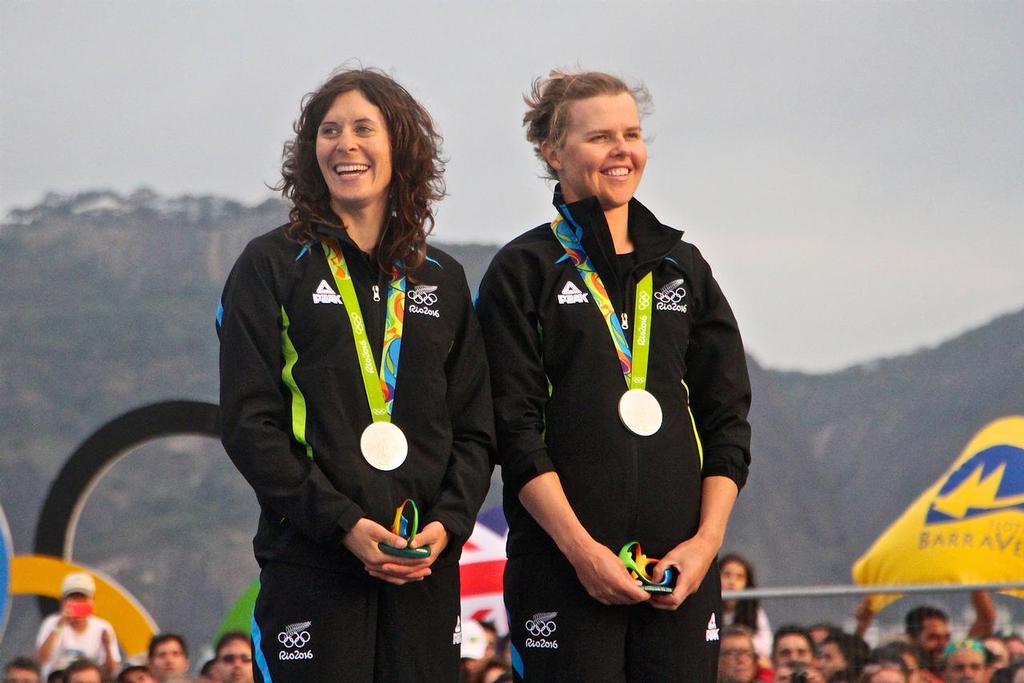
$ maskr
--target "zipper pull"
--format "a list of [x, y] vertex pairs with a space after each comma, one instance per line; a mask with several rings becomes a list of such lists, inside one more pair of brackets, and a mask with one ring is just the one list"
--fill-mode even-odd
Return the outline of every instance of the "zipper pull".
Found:
[[621, 316], [621, 326], [623, 330], [627, 329], [629, 328], [628, 317], [628, 313], [623, 313]]
[[381, 300], [380, 297], [379, 286], [375, 284], [372, 287], [373, 297], [373, 301], [378, 302]]

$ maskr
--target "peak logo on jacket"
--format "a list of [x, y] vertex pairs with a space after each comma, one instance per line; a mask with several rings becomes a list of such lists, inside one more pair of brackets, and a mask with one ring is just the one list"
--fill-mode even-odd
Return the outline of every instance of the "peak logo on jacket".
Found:
[[686, 313], [688, 308], [687, 303], [682, 303], [686, 296], [685, 281], [682, 277], [669, 282], [653, 294], [656, 301], [655, 309], [659, 311], [669, 311]]
[[437, 304], [439, 299], [436, 292], [438, 285], [418, 285], [407, 293], [407, 296], [411, 302], [407, 309], [411, 312], [431, 316], [436, 318], [440, 318], [440, 312], [432, 307]]
[[558, 304], [569, 304], [588, 303], [588, 299], [589, 293], [582, 292], [573, 282], [567, 280], [560, 294], [557, 295]]
[[326, 280], [321, 280], [316, 290], [312, 296], [314, 304], [321, 304], [321, 303], [342, 305], [342, 301], [340, 295], [332, 289]]

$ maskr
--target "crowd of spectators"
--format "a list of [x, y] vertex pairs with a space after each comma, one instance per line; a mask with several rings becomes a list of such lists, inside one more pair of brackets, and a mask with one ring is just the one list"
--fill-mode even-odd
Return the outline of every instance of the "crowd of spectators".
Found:
[[184, 637], [174, 633], [161, 633], [151, 639], [145, 661], [122, 664], [117, 639], [111, 624], [93, 615], [94, 580], [88, 574], [70, 574], [63, 580], [60, 610], [44, 619], [37, 636], [37, 647], [34, 657], [19, 656], [6, 663], [3, 670], [3, 683], [137, 683], [253, 683], [253, 645], [249, 634], [235, 631], [222, 634], [214, 647], [214, 657], [202, 664], [195, 676], [189, 674], [192, 664]]
[[[720, 634], [719, 683], [1024, 683], [1024, 638], [1016, 634], [994, 634], [995, 612], [989, 594], [978, 592], [972, 595], [976, 618], [965, 639], [952, 640], [948, 616], [940, 609], [926, 605], [913, 608], [905, 615], [903, 635], [872, 649], [862, 638], [873, 617], [866, 601], [856, 609], [857, 629], [849, 634], [830, 624], [785, 625], [771, 632], [767, 615], [756, 600], [728, 600], [723, 605], [723, 625]], [[5, 664], [2, 683], [251, 683], [253, 679], [253, 644], [248, 632], [227, 632], [217, 640], [213, 658], [194, 668], [185, 639], [176, 633], [160, 633], [151, 639], [145, 661], [122, 663], [117, 638], [111, 625], [93, 614], [94, 580], [87, 574], [70, 574], [63, 580], [60, 610], [44, 620], [38, 632], [34, 657], [16, 657]], [[513, 680], [509, 642], [492, 623], [468, 620], [461, 623], [462, 668], [459, 683], [505, 683]], [[739, 555], [725, 555], [720, 563], [723, 589], [733, 591], [754, 588], [753, 566]]]
[[993, 634], [994, 612], [989, 595], [975, 594], [973, 598], [977, 616], [964, 639], [952, 640], [948, 616], [940, 609], [926, 605], [913, 608], [905, 615], [903, 635], [872, 648], [860, 636], [866, 621], [863, 604], [857, 611], [859, 626], [856, 633], [847, 633], [829, 623], [810, 626], [786, 625], [775, 630], [769, 660], [764, 662], [757, 654], [754, 630], [736, 622], [721, 630], [719, 683], [1024, 683], [1024, 639], [1016, 634]]

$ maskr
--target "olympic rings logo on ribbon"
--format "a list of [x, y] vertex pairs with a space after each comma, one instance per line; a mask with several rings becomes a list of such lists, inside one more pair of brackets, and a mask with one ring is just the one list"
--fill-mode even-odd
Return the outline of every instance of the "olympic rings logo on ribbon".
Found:
[[438, 300], [437, 295], [433, 293], [437, 288], [437, 286], [419, 285], [406, 294], [413, 302], [421, 305], [430, 306], [434, 305]]
[[527, 620], [525, 625], [527, 630], [534, 636], [542, 636], [546, 637], [554, 633], [557, 628], [557, 624], [551, 619], [542, 621], [531, 619]]
[[650, 299], [646, 292], [641, 292], [638, 297], [638, 305], [642, 308], [646, 308], [650, 303]]
[[310, 639], [310, 634], [306, 631], [294, 633], [282, 632], [278, 634], [278, 641], [286, 648], [291, 648], [302, 647], [308, 643]]

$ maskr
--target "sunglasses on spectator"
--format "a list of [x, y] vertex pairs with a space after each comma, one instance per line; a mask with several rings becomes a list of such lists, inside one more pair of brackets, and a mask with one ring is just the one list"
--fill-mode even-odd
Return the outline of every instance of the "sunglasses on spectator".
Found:
[[220, 661], [226, 664], [233, 664], [237, 661], [244, 663], [248, 663], [252, 661], [252, 656], [248, 654], [224, 654], [219, 657], [219, 661]]

